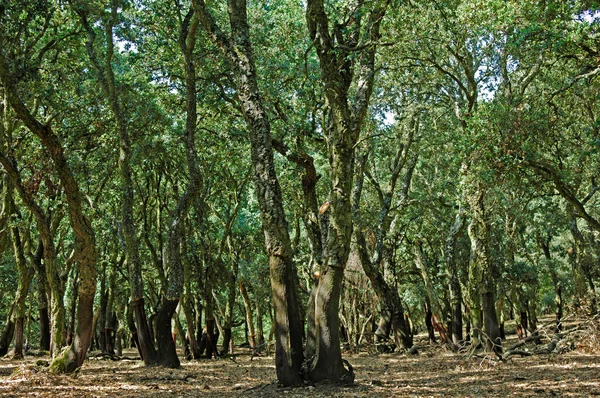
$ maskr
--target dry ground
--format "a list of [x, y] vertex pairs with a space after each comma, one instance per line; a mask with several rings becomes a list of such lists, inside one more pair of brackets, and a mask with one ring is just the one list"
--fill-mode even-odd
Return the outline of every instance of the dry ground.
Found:
[[[23, 361], [15, 361], [5, 358], [0, 360], [0, 396], [7, 397], [35, 396], [46, 397], [146, 397], [177, 396], [220, 397], [224, 396], [277, 397], [449, 397], [479, 397], [483, 396], [526, 397], [577, 397], [600, 396], [600, 354], [577, 350], [554, 356], [511, 357], [505, 363], [453, 353], [436, 346], [420, 344], [419, 354], [412, 356], [401, 354], [373, 354], [363, 353], [345, 356], [353, 364], [356, 375], [356, 384], [349, 387], [322, 385], [293, 389], [278, 388], [275, 381], [274, 358], [265, 356], [251, 360], [247, 352], [240, 349], [236, 359], [184, 361], [180, 369], [173, 370], [156, 367], [145, 368], [140, 360], [113, 360], [90, 358], [76, 376], [54, 375], [46, 372], [42, 362], [50, 359], [29, 356]], [[137, 353], [128, 350], [124, 355], [132, 357]]]
[[239, 355], [235, 361], [228, 359], [183, 362], [181, 369], [145, 368], [141, 361], [90, 359], [76, 377], [49, 374], [35, 363], [41, 358], [29, 357], [20, 362], [4, 359], [0, 363], [0, 396], [8, 397], [29, 396], [133, 397], [142, 396], [191, 396], [214, 397], [220, 396], [291, 397], [314, 396], [340, 397], [405, 396], [428, 397], [463, 396], [537, 396], [600, 396], [600, 355], [575, 351], [554, 357], [513, 358], [504, 363], [493, 362], [479, 358], [468, 359], [463, 356], [430, 348], [415, 356], [393, 354], [371, 355], [365, 353], [347, 356], [356, 371], [356, 384], [351, 387], [337, 387], [322, 385], [291, 390], [276, 388], [273, 358], [263, 357], [250, 361], [249, 355]]

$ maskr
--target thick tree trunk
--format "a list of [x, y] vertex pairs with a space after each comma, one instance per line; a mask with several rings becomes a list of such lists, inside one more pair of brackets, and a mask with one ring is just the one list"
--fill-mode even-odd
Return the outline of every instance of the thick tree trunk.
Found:
[[14, 360], [19, 359], [23, 359], [24, 355], [23, 353], [24, 333], [24, 317], [20, 317], [15, 319], [14, 338], [14, 351], [13, 358]]
[[10, 345], [13, 340], [15, 329], [15, 324], [12, 318], [12, 312], [13, 306], [9, 311], [9, 315], [1, 335], [0, 336], [0, 357], [4, 356], [8, 353]]
[[302, 344], [302, 325], [299, 316], [297, 294], [297, 276], [294, 272], [290, 237], [283, 207], [283, 200], [274, 164], [269, 120], [263, 107], [259, 92], [250, 37], [245, 0], [229, 0], [229, 16], [232, 38], [228, 38], [218, 26], [202, 0], [195, 0], [194, 3], [199, 12], [202, 23], [211, 38], [222, 50], [234, 67], [236, 77], [237, 97], [248, 127], [251, 145], [251, 158], [254, 171], [253, 180], [261, 214], [262, 223], [269, 260], [273, 298], [275, 307], [276, 361], [276, 371], [279, 382], [285, 386], [302, 385], [301, 368], [303, 359]]
[[169, 368], [177, 368], [181, 365], [176, 351], [175, 344], [173, 340], [171, 322], [179, 301], [180, 300], [174, 299], [170, 300], [165, 298], [157, 315], [156, 324], [156, 338], [158, 347], [157, 356], [157, 363], [162, 366]]
[[[350, 241], [353, 231], [352, 208], [351, 201], [354, 171], [355, 147], [363, 125], [374, 83], [376, 43], [380, 40], [379, 29], [388, 3], [373, 2], [371, 10], [357, 9], [356, 18], [349, 19], [346, 25], [339, 26], [346, 32], [344, 49], [338, 47], [329, 29], [329, 20], [323, 0], [308, 0], [306, 8], [306, 19], [310, 37], [317, 51], [325, 93], [331, 112], [330, 160], [332, 187], [330, 194], [330, 222], [325, 251], [325, 268], [320, 276], [315, 302], [315, 313], [317, 337], [316, 353], [309, 372], [310, 380], [317, 381], [326, 379], [343, 383], [353, 382], [354, 374], [351, 369], [345, 370], [341, 356], [339, 334], [339, 302], [344, 271], [350, 250]], [[356, 91], [351, 101], [349, 95], [355, 69], [359, 72]], [[353, 51], [359, 40], [374, 43], [363, 50]], [[361, 32], [362, 15], [368, 15], [368, 20]], [[403, 319], [398, 317], [393, 313], [392, 318]]]
[[[11, 228], [11, 237], [16, 266], [18, 271], [18, 286], [14, 301], [14, 308], [12, 312], [12, 316], [14, 321], [14, 359], [23, 359], [24, 324], [24, 319], [26, 315], [26, 310], [25, 306], [30, 284], [35, 270], [29, 266], [28, 268], [24, 253], [24, 248], [20, 232], [16, 225]], [[11, 198], [10, 199], [12, 212], [16, 211], [12, 197], [13, 190], [11, 186], [10, 191]]]

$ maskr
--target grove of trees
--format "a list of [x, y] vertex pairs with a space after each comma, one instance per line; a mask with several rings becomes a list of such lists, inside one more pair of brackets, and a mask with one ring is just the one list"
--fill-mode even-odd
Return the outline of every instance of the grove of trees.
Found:
[[0, 162], [2, 166], [0, 220], [0, 354], [21, 358], [29, 348], [50, 352], [52, 372], [71, 373], [83, 366], [90, 349], [118, 358], [124, 346], [136, 346], [143, 364], [177, 368], [181, 358], [198, 359], [228, 355], [244, 341], [256, 352], [273, 343], [278, 383], [290, 387], [324, 380], [351, 384], [355, 376], [351, 364], [342, 358], [343, 350], [378, 349], [412, 352], [414, 333], [427, 329], [430, 341], [455, 350], [484, 350], [501, 358], [506, 325], [515, 325], [520, 337], [536, 332], [540, 315], [554, 314], [557, 333], [567, 312], [596, 314], [600, 266], [600, 7], [595, 1], [407, 0], [206, 1], [202, 0], [0, 0]]

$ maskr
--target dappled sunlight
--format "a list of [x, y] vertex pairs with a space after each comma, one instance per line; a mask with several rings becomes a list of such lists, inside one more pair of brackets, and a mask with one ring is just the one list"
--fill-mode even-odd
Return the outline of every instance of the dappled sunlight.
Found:
[[218, 397], [224, 396], [289, 397], [317, 396], [330, 397], [476, 396], [492, 396], [507, 395], [521, 397], [545, 394], [551, 396], [585, 396], [600, 394], [600, 355], [575, 351], [561, 355], [514, 358], [504, 362], [490, 362], [440, 349], [440, 346], [419, 345], [420, 355], [388, 354], [375, 355], [364, 353], [343, 355], [355, 366], [356, 382], [353, 386], [338, 387], [324, 384], [295, 389], [282, 389], [277, 387], [273, 356], [251, 357], [248, 351], [240, 349], [235, 357], [213, 360], [183, 361], [180, 369], [167, 369], [159, 367], [144, 367], [141, 361], [113, 361], [97, 359], [88, 360], [77, 376], [56, 375], [47, 373], [44, 368], [37, 365], [39, 358], [27, 356], [23, 363], [5, 359], [0, 362], [0, 396], [87, 396], [108, 397], [161, 396], [165, 395]]

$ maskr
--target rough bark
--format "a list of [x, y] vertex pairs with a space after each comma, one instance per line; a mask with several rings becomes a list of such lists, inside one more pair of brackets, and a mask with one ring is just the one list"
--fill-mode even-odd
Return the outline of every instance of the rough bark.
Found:
[[[34, 269], [28, 266], [25, 257], [24, 246], [18, 226], [15, 225], [10, 228], [11, 237], [16, 266], [18, 274], [18, 285], [16, 294], [14, 300], [13, 309], [11, 314], [14, 324], [14, 350], [13, 359], [23, 359], [23, 354], [24, 326], [23, 324], [26, 313], [25, 304], [29, 290], [30, 283], [33, 277]], [[12, 208], [11, 212], [15, 214], [16, 208], [12, 199], [13, 189], [11, 185], [5, 193], [9, 195], [10, 207]]]
[[172, 316], [174, 311], [170, 311], [173, 305], [177, 306], [183, 292], [184, 284], [184, 269], [181, 257], [181, 240], [183, 229], [183, 224], [189, 210], [200, 195], [202, 188], [202, 179], [195, 142], [197, 115], [196, 84], [196, 74], [193, 56], [196, 42], [196, 32], [200, 23], [199, 16], [194, 6], [192, 5], [182, 22], [179, 34], [179, 43], [180, 49], [184, 56], [185, 65], [186, 121], [185, 133], [183, 138], [189, 175], [189, 180], [185, 191], [179, 198], [170, 218], [166, 250], [166, 263], [169, 271], [168, 278], [168, 288], [159, 313], [159, 321], [157, 327], [158, 363], [167, 367], [179, 367], [179, 362], [172, 339], [168, 342], [165, 337], [170, 334], [170, 317], [168, 325], [164, 316]]
[[444, 259], [449, 282], [449, 287], [451, 307], [451, 332], [452, 342], [455, 347], [458, 347], [463, 338], [462, 329], [463, 324], [462, 313], [462, 291], [458, 273], [458, 265], [456, 261], [456, 247], [459, 236], [463, 233], [464, 227], [464, 212], [461, 204], [459, 204], [459, 208], [455, 218], [455, 221], [448, 234], [444, 250]]
[[[119, 137], [119, 157], [118, 162], [120, 174], [121, 202], [121, 229], [128, 267], [132, 302], [142, 301], [133, 307], [136, 312], [135, 322], [141, 322], [146, 319], [145, 308], [143, 304], [143, 294], [144, 290], [139, 252], [139, 246], [133, 212], [134, 194], [131, 165], [132, 150], [126, 117], [122, 109], [112, 64], [112, 60], [114, 53], [114, 44], [113, 31], [114, 25], [117, 21], [117, 2], [113, 1], [111, 5], [111, 13], [104, 26], [106, 43], [105, 55], [102, 61], [95, 50], [96, 33], [89, 21], [84, 7], [74, 7], [88, 36], [86, 47], [89, 58], [95, 70], [99, 86], [106, 97], [115, 118]], [[147, 366], [156, 363], [156, 351], [149, 335], [149, 326], [137, 323], [137, 330], [140, 354]], [[137, 315], [140, 311], [145, 313]]]
[[[70, 222], [75, 238], [75, 257], [79, 271], [80, 281], [78, 293], [79, 299], [77, 333], [72, 345], [61, 361], [53, 361], [57, 365], [52, 368], [61, 371], [72, 372], [83, 364], [92, 334], [93, 301], [96, 289], [96, 252], [94, 232], [89, 222], [84, 214], [79, 186], [69, 166], [61, 143], [49, 124], [42, 124], [33, 116], [19, 96], [16, 81], [11, 74], [4, 53], [0, 52], [0, 79], [8, 94], [8, 99], [16, 115], [32, 133], [37, 136], [50, 155], [59, 178], [66, 197]], [[43, 246], [47, 249], [46, 240]]]
[[246, 288], [242, 281], [238, 281], [239, 288], [244, 304], [246, 316], [246, 320], [248, 328], [249, 334], [249, 340], [253, 353], [255, 353], [257, 348], [256, 337], [253, 315], [252, 307], [248, 293]]
[[[306, 10], [306, 17], [309, 34], [317, 52], [328, 105], [331, 110], [330, 160], [332, 187], [330, 194], [330, 222], [325, 251], [325, 267], [319, 279], [318, 290], [315, 297], [315, 314], [317, 335], [315, 356], [310, 367], [309, 375], [312, 381], [327, 380], [344, 383], [353, 382], [353, 372], [344, 368], [340, 350], [338, 308], [344, 271], [350, 250], [350, 240], [353, 230], [351, 196], [355, 157], [355, 148], [367, 110], [374, 82], [376, 44], [380, 37], [379, 28], [389, 2], [375, 2], [370, 10], [365, 10], [363, 2], [358, 2], [359, 12], [343, 26], [337, 27], [333, 36], [329, 29], [329, 21], [323, 0], [308, 0]], [[349, 89], [354, 79], [354, 69], [358, 70], [357, 87], [352, 104], [349, 100]], [[365, 30], [361, 30], [363, 11], [369, 11]], [[357, 46], [369, 42], [365, 48], [356, 52]]]
[[237, 98], [248, 127], [251, 145], [251, 157], [253, 168], [253, 181], [260, 209], [266, 247], [269, 257], [272, 290], [275, 310], [276, 362], [276, 370], [279, 383], [288, 386], [302, 385], [301, 368], [303, 359], [301, 323], [298, 309], [297, 290], [297, 276], [294, 272], [290, 237], [283, 207], [283, 198], [275, 170], [271, 138], [270, 123], [260, 98], [247, 18], [246, 0], [228, 0], [228, 8], [231, 31], [231, 37], [227, 37], [218, 26], [202, 0], [193, 1], [199, 11], [202, 23], [212, 41], [218, 45], [232, 65], [236, 76]]
[[43, 242], [40, 240], [32, 259], [36, 274], [37, 284], [37, 300], [40, 322], [40, 350], [49, 351], [50, 349], [50, 320], [48, 311], [47, 278], [45, 272], [45, 267], [42, 261], [44, 254]]
[[495, 289], [491, 259], [489, 255], [489, 226], [484, 207], [485, 190], [476, 183], [470, 189], [467, 198], [470, 207], [472, 220], [469, 226], [468, 231], [471, 242], [471, 258], [469, 266], [469, 274], [471, 309], [474, 335], [473, 342], [474, 348], [480, 343], [485, 343], [486, 349], [500, 355], [502, 350], [500, 332], [498, 325], [494, 295]]
[[[65, 334], [65, 308], [62, 299], [64, 292], [64, 288], [56, 266], [56, 251], [52, 236], [50, 221], [46, 214], [38, 204], [34, 200], [30, 193], [25, 188], [21, 180], [20, 172], [14, 159], [4, 154], [0, 154], [0, 161], [11, 180], [12, 184], [27, 207], [31, 211], [34, 216], [40, 237], [44, 248], [43, 252], [46, 274], [44, 279], [48, 281], [51, 292], [51, 320], [50, 333], [51, 340], [49, 346], [52, 356], [55, 357], [59, 352], [64, 342]], [[39, 272], [43, 270], [38, 267]]]

